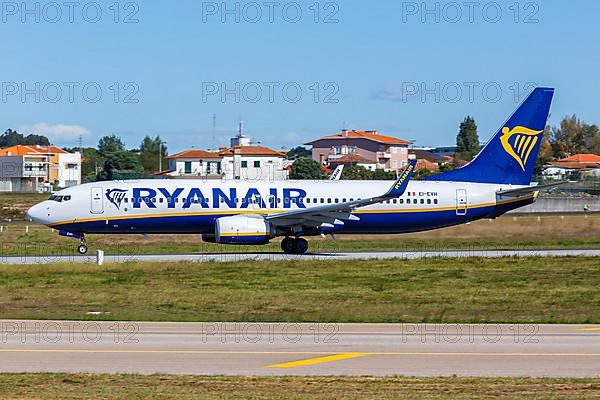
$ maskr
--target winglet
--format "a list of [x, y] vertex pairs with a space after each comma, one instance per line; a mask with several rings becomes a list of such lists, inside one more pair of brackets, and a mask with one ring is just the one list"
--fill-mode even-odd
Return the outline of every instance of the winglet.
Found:
[[391, 198], [398, 197], [402, 196], [406, 190], [412, 176], [416, 168], [417, 160], [411, 160], [407, 167], [403, 170], [398, 179], [387, 193], [383, 197], [387, 198]]

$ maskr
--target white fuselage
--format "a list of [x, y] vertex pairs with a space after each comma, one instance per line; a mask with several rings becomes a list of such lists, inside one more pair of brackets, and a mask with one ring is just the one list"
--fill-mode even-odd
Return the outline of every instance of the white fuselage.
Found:
[[[268, 215], [301, 208], [307, 208], [379, 196], [387, 191], [393, 181], [255, 181], [179, 180], [143, 180], [139, 181], [119, 181], [91, 183], [60, 191], [52, 199], [39, 204], [29, 211], [30, 217], [37, 222], [69, 232], [94, 233], [210, 233], [214, 228], [215, 221], [218, 217], [245, 214]], [[511, 209], [532, 203], [534, 196], [501, 198], [495, 193], [500, 190], [518, 188], [510, 185], [456, 182], [412, 181], [403, 196], [356, 210], [355, 214], [360, 219], [332, 229], [344, 233], [394, 233], [427, 230], [458, 224], [481, 218], [495, 217]]]

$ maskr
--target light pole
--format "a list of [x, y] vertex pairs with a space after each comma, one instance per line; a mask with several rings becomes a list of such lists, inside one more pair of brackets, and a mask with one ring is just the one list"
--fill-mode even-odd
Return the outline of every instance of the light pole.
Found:
[[161, 140], [159, 142], [159, 171], [157, 172], [161, 173], [162, 171], [162, 145], [165, 144], [165, 145], [169, 143], [166, 142]]

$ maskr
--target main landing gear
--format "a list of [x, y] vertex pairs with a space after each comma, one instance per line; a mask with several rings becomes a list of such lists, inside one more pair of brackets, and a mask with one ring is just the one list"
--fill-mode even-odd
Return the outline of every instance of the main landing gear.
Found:
[[88, 250], [88, 248], [86, 244], [86, 240], [85, 235], [82, 235], [80, 239], [80, 244], [77, 249], [77, 250], [79, 254], [83, 255], [87, 254]]
[[297, 238], [285, 237], [281, 243], [281, 247], [283, 251], [287, 254], [303, 254], [307, 252], [309, 247], [307, 240], [303, 238]]

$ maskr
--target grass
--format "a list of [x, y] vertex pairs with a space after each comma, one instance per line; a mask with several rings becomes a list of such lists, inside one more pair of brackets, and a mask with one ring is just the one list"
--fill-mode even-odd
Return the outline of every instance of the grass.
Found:
[[[507, 249], [556, 248], [600, 248], [600, 215], [580, 216], [505, 217], [494, 220], [484, 220], [465, 225], [433, 231], [399, 235], [338, 235], [337, 240], [317, 238], [311, 238], [311, 252], [350, 251], [426, 250], [445, 249]], [[227, 252], [281, 252], [278, 239], [266, 246], [227, 246], [203, 243], [198, 235], [150, 235], [147, 239], [140, 235], [89, 235], [90, 252], [100, 248], [109, 254], [139, 254]], [[26, 223], [5, 225], [0, 236], [0, 256], [19, 255], [74, 254], [78, 241], [61, 237], [50, 229], [37, 225], [29, 225], [29, 232], [26, 234]]]
[[[155, 264], [133, 263], [100, 267], [91, 265], [0, 266], [0, 315], [6, 319], [52, 319], [85, 320], [90, 318], [108, 320], [169, 321], [350, 322], [578, 323], [600, 323], [600, 271], [598, 258], [558, 258], [448, 259], [344, 261], [198, 263], [188, 262]], [[85, 314], [92, 311], [109, 313], [91, 317]]]
[[38, 399], [148, 399], [294, 399], [309, 398], [314, 400], [340, 398], [363, 400], [370, 399], [476, 399], [594, 399], [600, 397], [600, 381], [595, 379], [541, 378], [408, 378], [394, 377], [384, 378], [362, 377], [217, 377], [164, 376], [42, 374], [0, 374], [0, 398], [29, 400]]
[[0, 193], [0, 221], [13, 220], [18, 220], [22, 221], [26, 219], [26, 211], [32, 206], [42, 201], [46, 200], [49, 196], [48, 194], [27, 194], [5, 193]]

